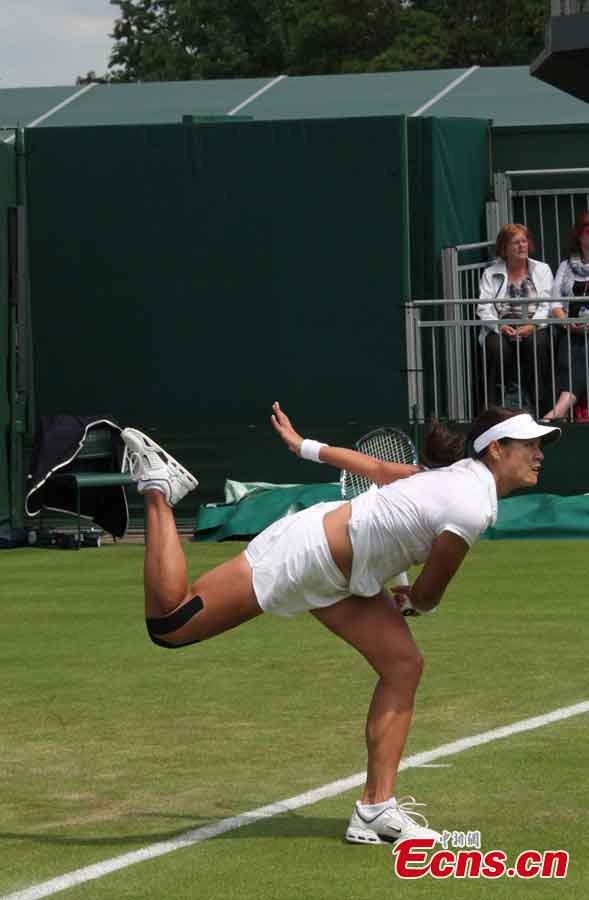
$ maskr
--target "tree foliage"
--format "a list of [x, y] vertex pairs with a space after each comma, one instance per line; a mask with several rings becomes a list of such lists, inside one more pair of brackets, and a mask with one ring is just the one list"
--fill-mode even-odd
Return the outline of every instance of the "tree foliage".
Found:
[[430, 69], [445, 68], [449, 53], [449, 37], [439, 17], [427, 10], [402, 10], [398, 33], [388, 48], [373, 59], [370, 65], [371, 71], [387, 71]]
[[288, 74], [321, 73], [360, 70], [367, 67], [372, 57], [386, 48], [394, 36], [399, 14], [400, 0], [110, 0], [121, 9], [113, 31], [115, 42], [109, 65], [111, 80], [165, 80], [203, 78], [254, 77], [284, 72]]
[[125, 81], [184, 80], [203, 78], [260, 77], [284, 73], [289, 75], [496, 65], [529, 64], [544, 46], [544, 25], [550, 13], [550, 0], [410, 0], [109, 0], [120, 11], [112, 33], [115, 40], [107, 75], [98, 78], [92, 71], [78, 81], [83, 82], [96, 80]]
[[385, 50], [397, 34], [400, 9], [396, 0], [304, 0], [293, 5], [294, 14], [290, 28], [291, 39], [287, 64], [290, 74], [324, 74], [342, 72], [366, 71], [374, 57]]
[[447, 67], [468, 67], [472, 65], [491, 66], [529, 64], [544, 46], [544, 28], [550, 14], [550, 0], [473, 0], [412, 0], [410, 7], [415, 12], [424, 11], [437, 17], [448, 39], [448, 49], [446, 63]]

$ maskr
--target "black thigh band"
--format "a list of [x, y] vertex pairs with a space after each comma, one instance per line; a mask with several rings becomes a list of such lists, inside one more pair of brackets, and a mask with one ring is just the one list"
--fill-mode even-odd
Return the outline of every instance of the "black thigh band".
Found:
[[162, 640], [160, 635], [170, 633], [176, 631], [188, 622], [199, 612], [204, 608], [204, 604], [202, 600], [199, 596], [195, 596], [169, 616], [158, 618], [146, 618], [146, 624], [149, 635], [153, 642], [160, 646], [173, 649], [199, 642], [196, 640], [191, 640], [181, 644], [177, 644]]

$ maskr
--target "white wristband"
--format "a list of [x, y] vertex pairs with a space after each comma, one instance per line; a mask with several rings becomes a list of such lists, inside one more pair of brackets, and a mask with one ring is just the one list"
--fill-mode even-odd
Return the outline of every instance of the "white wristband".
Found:
[[302, 459], [313, 461], [319, 463], [323, 462], [319, 457], [319, 453], [321, 448], [328, 445], [324, 443], [309, 439], [304, 439], [300, 448], [299, 454]]

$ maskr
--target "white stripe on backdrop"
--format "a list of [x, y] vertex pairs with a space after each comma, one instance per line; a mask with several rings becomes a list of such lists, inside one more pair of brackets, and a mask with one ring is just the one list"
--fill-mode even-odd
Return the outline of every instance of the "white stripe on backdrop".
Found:
[[[78, 91], [74, 93], [60, 103], [50, 109], [36, 119], [28, 123], [25, 127], [30, 128], [35, 127], [63, 108], [71, 103], [75, 100], [95, 87], [96, 83], [93, 82], [85, 86]], [[5, 139], [3, 143], [12, 144], [15, 140], [15, 135], [12, 135]]]

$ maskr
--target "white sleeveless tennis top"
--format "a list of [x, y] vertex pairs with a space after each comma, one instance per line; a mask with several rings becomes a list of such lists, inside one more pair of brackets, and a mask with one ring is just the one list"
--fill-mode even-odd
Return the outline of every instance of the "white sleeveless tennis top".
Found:
[[445, 530], [461, 536], [470, 548], [487, 527], [495, 523], [497, 515], [497, 494], [495, 481], [490, 471], [482, 462], [466, 459], [446, 468], [423, 472], [379, 488], [375, 486], [352, 500], [352, 511], [348, 527], [353, 550], [353, 561], [350, 587], [351, 593], [363, 596], [372, 596], [378, 593], [386, 581], [415, 564], [423, 563], [429, 554], [433, 541]]

